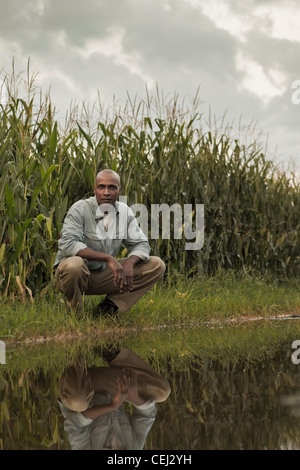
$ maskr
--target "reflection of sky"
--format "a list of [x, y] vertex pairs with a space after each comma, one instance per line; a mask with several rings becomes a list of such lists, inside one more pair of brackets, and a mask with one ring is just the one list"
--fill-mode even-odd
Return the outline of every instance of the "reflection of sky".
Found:
[[199, 86], [202, 103], [200, 110], [208, 120], [209, 106], [217, 119], [217, 126], [227, 109], [226, 119], [233, 124], [233, 135], [241, 133], [239, 121], [242, 116], [242, 127], [257, 121], [257, 132], [262, 131], [262, 140], [268, 139], [268, 148], [271, 157], [278, 144], [276, 162], [293, 160], [299, 169], [300, 157], [298, 152], [300, 108], [291, 101], [292, 83], [300, 77], [298, 71], [299, 32], [300, 14], [296, 0], [252, 0], [248, 2], [236, 2], [232, 0], [146, 0], [89, 0], [82, 2], [71, 0], [30, 0], [26, 2], [14, 0], [1, 3], [0, 36], [1, 67], [6, 73], [11, 73], [11, 64], [14, 56], [16, 73], [26, 69], [29, 56], [32, 73], [37, 74], [37, 83], [45, 92], [51, 87], [52, 101], [63, 117], [71, 102], [95, 102], [100, 91], [101, 102], [109, 106], [113, 104], [113, 96], [122, 103], [127, 95], [145, 98], [145, 83], [150, 93], [155, 93], [156, 83], [168, 101], [176, 91], [182, 99], [186, 98], [186, 103], [193, 99]]

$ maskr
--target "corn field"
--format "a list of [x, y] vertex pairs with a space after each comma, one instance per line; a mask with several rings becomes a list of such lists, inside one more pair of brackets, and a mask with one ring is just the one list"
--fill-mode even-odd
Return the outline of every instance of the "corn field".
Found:
[[[2, 86], [7, 98], [0, 103], [0, 293], [5, 298], [33, 298], [36, 293], [48, 288], [53, 282], [52, 266], [57, 249], [57, 243], [67, 210], [75, 200], [93, 195], [93, 186], [96, 173], [103, 168], [112, 168], [121, 175], [123, 194], [127, 196], [129, 205], [140, 203], [149, 208], [151, 204], [204, 204], [205, 220], [204, 246], [199, 250], [185, 250], [185, 239], [150, 239], [153, 254], [159, 254], [167, 264], [167, 276], [201, 274], [211, 275], [221, 268], [234, 270], [247, 269], [260, 273], [273, 273], [281, 279], [300, 275], [300, 241], [299, 237], [300, 205], [299, 183], [293, 174], [278, 170], [272, 162], [268, 160], [255, 139], [249, 144], [242, 143], [224, 130], [203, 130], [203, 117], [198, 113], [197, 95], [189, 110], [183, 107], [176, 96], [168, 100], [156, 96], [138, 100], [129, 98], [122, 110], [115, 102], [110, 110], [103, 110], [100, 99], [90, 111], [84, 103], [80, 109], [76, 105], [67, 113], [64, 126], [58, 120], [49, 94], [44, 98], [37, 93], [33, 76], [26, 80], [6, 76]], [[19, 97], [18, 85], [26, 88], [26, 97]]]

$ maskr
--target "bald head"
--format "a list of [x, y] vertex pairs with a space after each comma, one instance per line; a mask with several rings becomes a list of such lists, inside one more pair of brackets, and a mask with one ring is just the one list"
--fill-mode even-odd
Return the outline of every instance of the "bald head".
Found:
[[121, 190], [120, 181], [120, 176], [114, 170], [108, 169], [104, 169], [99, 172], [96, 176], [96, 178], [94, 187], [94, 191], [98, 204], [114, 204], [119, 196]]
[[101, 170], [96, 176], [96, 180], [95, 182], [97, 185], [97, 180], [102, 179], [100, 178], [108, 176], [113, 177], [118, 181], [118, 185], [120, 186], [120, 177], [118, 173], [113, 170], [109, 169], [103, 169], [105, 170]]

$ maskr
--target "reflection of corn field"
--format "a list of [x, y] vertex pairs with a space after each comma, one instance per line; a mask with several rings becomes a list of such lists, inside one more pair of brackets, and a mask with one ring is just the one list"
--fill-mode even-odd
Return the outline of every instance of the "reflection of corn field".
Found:
[[299, 188], [293, 176], [276, 170], [254, 142], [250, 145], [243, 145], [228, 135], [210, 131], [204, 134], [196, 110], [183, 115], [176, 99], [168, 103], [156, 101], [155, 117], [151, 116], [153, 101], [148, 96], [148, 102], [129, 102], [128, 107], [121, 111], [115, 108], [110, 114], [101, 112], [95, 120], [83, 106], [84, 115], [75, 121], [70, 118], [62, 131], [56, 120], [49, 97], [37, 106], [33, 82], [29, 80], [28, 99], [19, 99], [7, 79], [10, 99], [0, 107], [0, 279], [1, 291], [4, 296], [20, 293], [25, 297], [47, 285], [52, 279], [51, 267], [57, 247], [57, 242], [67, 208], [77, 199], [91, 194], [95, 173], [105, 167], [116, 169], [122, 177], [124, 195], [128, 195], [129, 204], [142, 203], [149, 207], [151, 203], [205, 204], [205, 241], [201, 251], [184, 251], [185, 240], [151, 240], [153, 252], [161, 255], [168, 265], [168, 273], [186, 273], [192, 270], [212, 274], [220, 267], [236, 269], [246, 267], [262, 273], [271, 272], [281, 277], [299, 274], [299, 231], [300, 209]]
[[176, 366], [173, 377], [172, 390], [176, 390], [176, 398], [172, 393], [166, 403], [159, 409], [160, 413], [149, 435], [146, 449], [160, 449], [223, 450], [277, 450], [299, 448], [299, 424], [281, 404], [280, 399], [286, 394], [299, 394], [299, 378], [289, 363], [289, 358], [282, 362], [276, 356], [263, 360], [259, 363], [221, 364], [217, 361], [201, 360], [195, 361], [188, 370], [178, 372]]
[[[299, 373], [292, 362], [290, 345], [299, 332], [299, 326], [296, 322], [293, 327], [284, 322], [274, 327], [254, 323], [236, 327], [217, 327], [208, 331], [207, 327], [197, 328], [153, 331], [151, 335], [143, 330], [139, 335], [129, 336], [127, 345], [169, 380], [171, 387], [171, 394], [165, 402], [159, 404], [157, 417], [147, 439], [145, 449], [171, 449], [284, 449], [289, 441], [299, 443], [299, 423], [280, 404], [281, 398], [299, 393]], [[78, 354], [83, 357], [87, 366], [107, 367], [107, 363], [99, 356], [99, 349], [107, 343], [100, 342], [95, 349], [94, 339], [90, 340], [41, 344], [23, 347], [9, 348], [7, 366], [2, 366], [0, 377], [0, 450], [38, 450], [42, 449], [61, 450], [70, 448], [63, 426], [63, 419], [57, 403], [59, 381], [64, 370], [78, 358]]]

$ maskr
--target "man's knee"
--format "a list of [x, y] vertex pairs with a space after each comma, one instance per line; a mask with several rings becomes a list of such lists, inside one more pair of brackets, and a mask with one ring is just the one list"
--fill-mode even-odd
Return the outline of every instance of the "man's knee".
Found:
[[75, 291], [78, 287], [82, 293], [86, 290], [87, 283], [89, 278], [90, 272], [86, 264], [82, 258], [77, 256], [64, 259], [59, 265], [56, 271], [55, 278], [56, 284], [59, 290], [65, 294], [69, 298], [73, 297]]
[[156, 401], [158, 402], [162, 402], [166, 400], [169, 396], [171, 392], [171, 388], [169, 383], [166, 379], [162, 379], [162, 382], [160, 387], [157, 393]]
[[87, 275], [88, 273], [88, 269], [84, 259], [78, 256], [73, 256], [65, 259], [59, 264], [58, 269], [60, 275], [66, 275], [74, 278], [82, 275], [84, 271]]
[[162, 276], [164, 275], [166, 268], [165, 264], [162, 260], [162, 259], [156, 256], [150, 256], [148, 261], [151, 265], [152, 270], [156, 273], [158, 278], [164, 277]]

